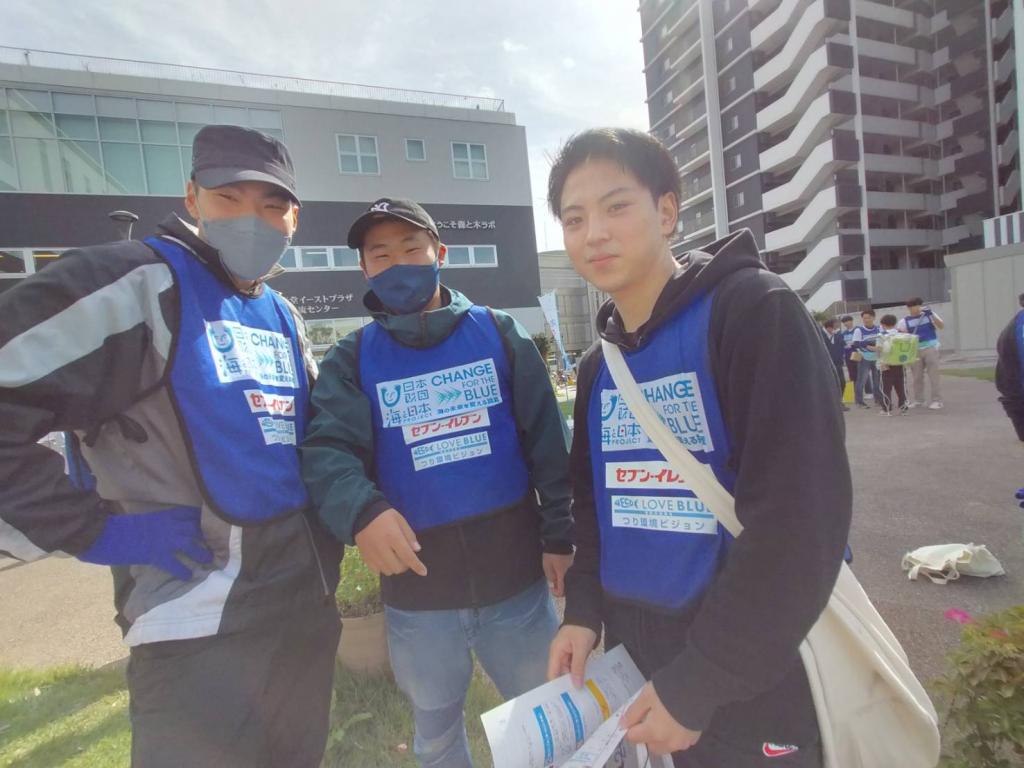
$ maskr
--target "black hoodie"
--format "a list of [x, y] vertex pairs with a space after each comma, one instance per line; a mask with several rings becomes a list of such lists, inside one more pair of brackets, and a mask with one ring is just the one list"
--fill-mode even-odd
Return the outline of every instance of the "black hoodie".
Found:
[[817, 735], [812, 716], [789, 717], [790, 709], [809, 699], [797, 648], [827, 603], [840, 567], [850, 524], [852, 495], [842, 416], [835, 394], [834, 371], [817, 327], [795, 294], [762, 264], [751, 232], [743, 230], [680, 258], [680, 269], [660, 294], [649, 320], [633, 333], [627, 333], [611, 300], [597, 313], [599, 335], [627, 350], [645, 346], [652, 332], [710, 289], [714, 292], [708, 342], [712, 371], [732, 449], [729, 463], [736, 473], [736, 511], [745, 531], [731, 546], [727, 561], [700, 601], [675, 614], [664, 614], [602, 594], [599, 571], [600, 542], [594, 503], [587, 414], [594, 381], [604, 363], [599, 344], [591, 348], [580, 363], [571, 464], [578, 551], [567, 577], [566, 623], [589, 627], [627, 645], [675, 719], [690, 729], [750, 734], [739, 720], [750, 717], [765, 722], [763, 742], [788, 736], [795, 743], [811, 743]]

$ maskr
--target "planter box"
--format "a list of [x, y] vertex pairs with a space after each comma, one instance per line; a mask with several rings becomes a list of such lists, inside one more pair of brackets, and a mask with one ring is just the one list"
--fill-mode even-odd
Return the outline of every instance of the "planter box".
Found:
[[342, 617], [343, 629], [337, 655], [340, 662], [348, 670], [357, 672], [374, 673], [383, 671], [389, 664], [385, 614], [381, 612], [370, 616], [353, 618]]

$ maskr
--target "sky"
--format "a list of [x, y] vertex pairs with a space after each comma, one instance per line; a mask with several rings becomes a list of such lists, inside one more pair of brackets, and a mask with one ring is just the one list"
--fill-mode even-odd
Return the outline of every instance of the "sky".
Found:
[[526, 130], [539, 250], [562, 248], [561, 231], [543, 203], [551, 156], [568, 136], [588, 127], [608, 124], [647, 129], [639, 13], [636, 0], [351, 0], [271, 2], [264, 0], [162, 0], [156, 4], [131, 0], [31, 0], [0, 0], [0, 45], [183, 64], [309, 78], [501, 98]]

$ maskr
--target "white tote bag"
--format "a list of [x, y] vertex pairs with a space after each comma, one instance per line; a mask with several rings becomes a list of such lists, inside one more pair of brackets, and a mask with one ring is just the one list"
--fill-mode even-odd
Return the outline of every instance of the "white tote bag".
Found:
[[902, 569], [908, 571], [909, 580], [916, 580], [920, 574], [925, 576], [935, 583], [944, 585], [951, 581], [956, 581], [963, 575], [985, 578], [1006, 574], [1000, 563], [985, 545], [959, 544], [954, 543], [921, 547], [904, 555], [902, 562]]
[[[799, 649], [807, 673], [820, 728], [826, 768], [934, 768], [941, 752], [936, 711], [926, 692], [910, 668], [903, 649], [869, 599], [849, 567], [844, 562], [828, 604]], [[675, 470], [685, 477], [690, 488], [734, 537], [742, 533], [733, 497], [718, 481], [709, 467], [699, 461], [676, 439], [643, 396], [618, 347], [602, 339], [603, 354], [616, 385], [640, 425]]]

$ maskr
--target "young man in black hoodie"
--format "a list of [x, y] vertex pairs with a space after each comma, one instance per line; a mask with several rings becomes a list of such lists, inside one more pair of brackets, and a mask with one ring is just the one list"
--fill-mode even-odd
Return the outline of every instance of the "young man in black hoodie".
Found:
[[597, 314], [600, 336], [618, 345], [645, 394], [676, 434], [734, 495], [744, 534], [734, 540], [719, 528], [641, 430], [619, 396], [597, 345], [580, 362], [571, 463], [578, 550], [567, 579], [566, 619], [550, 650], [549, 677], [569, 672], [581, 684], [585, 661], [604, 629], [607, 647], [621, 641], [650, 681], [624, 717], [628, 738], [690, 767], [821, 766], [820, 735], [798, 647], [827, 602], [840, 566], [851, 515], [851, 482], [831, 365], [816, 327], [796, 295], [761, 263], [753, 236], [744, 230], [675, 259], [669, 246], [678, 222], [679, 180], [671, 155], [649, 135], [625, 129], [591, 130], [571, 139], [558, 155], [549, 179], [549, 204], [563, 226], [566, 248], [577, 272], [612, 297]]

